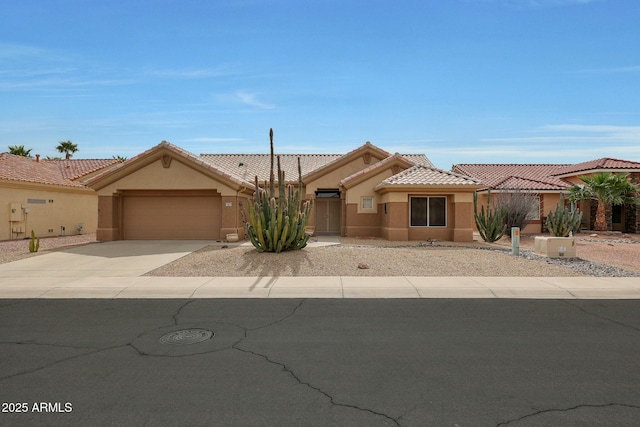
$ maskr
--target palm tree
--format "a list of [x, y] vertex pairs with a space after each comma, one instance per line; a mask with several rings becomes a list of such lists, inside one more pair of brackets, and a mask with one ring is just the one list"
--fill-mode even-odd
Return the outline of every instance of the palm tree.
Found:
[[597, 231], [607, 231], [606, 210], [606, 206], [612, 204], [620, 205], [625, 204], [640, 204], [640, 189], [628, 180], [628, 174], [614, 174], [606, 172], [601, 172], [590, 176], [580, 178], [584, 185], [575, 185], [569, 189], [569, 197], [571, 201], [590, 200], [597, 200], [597, 207], [594, 228]]
[[58, 146], [56, 147], [57, 151], [61, 153], [65, 153], [65, 159], [70, 159], [74, 153], [78, 151], [77, 144], [75, 144], [70, 141], [60, 141]]
[[16, 145], [12, 146], [8, 146], [9, 152], [11, 154], [27, 157], [31, 157], [30, 153], [32, 149], [25, 149], [24, 145]]
[[118, 155], [114, 155], [113, 158], [113, 159], [118, 161], [121, 162], [121, 163], [126, 161], [127, 159], [127, 157], [122, 156]]

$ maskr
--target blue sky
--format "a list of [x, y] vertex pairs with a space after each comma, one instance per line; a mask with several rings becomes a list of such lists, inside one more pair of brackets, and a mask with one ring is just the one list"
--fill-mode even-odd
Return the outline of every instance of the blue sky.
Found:
[[455, 163], [573, 163], [607, 156], [640, 161], [640, 2], [632, 0], [219, 0], [92, 1], [82, 0], [11, 0], [4, 2], [0, 22], [0, 152], [10, 145], [24, 145], [35, 154], [54, 156], [57, 142], [68, 139], [79, 145], [75, 158], [110, 158], [115, 155], [131, 157], [166, 140], [194, 153], [268, 153], [268, 130], [273, 126], [277, 153], [345, 153], [368, 141], [388, 151], [426, 154], [436, 166], [447, 170]]

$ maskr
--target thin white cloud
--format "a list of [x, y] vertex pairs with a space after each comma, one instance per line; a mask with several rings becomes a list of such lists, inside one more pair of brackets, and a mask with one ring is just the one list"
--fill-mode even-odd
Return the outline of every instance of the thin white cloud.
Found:
[[275, 108], [275, 104], [270, 104], [260, 101], [255, 93], [251, 93], [246, 91], [240, 90], [241, 91], [236, 91], [234, 95], [237, 100], [243, 104], [261, 109], [269, 110]]
[[545, 125], [536, 130], [537, 135], [501, 138], [483, 138], [480, 142], [543, 143], [574, 143], [587, 142], [602, 143], [611, 142], [640, 144], [640, 126], [597, 125], [558, 124], [560, 125]]
[[574, 73], [579, 74], [611, 74], [632, 73], [636, 73], [640, 72], [640, 65], [628, 65], [630, 66], [608, 67], [576, 70]]
[[241, 138], [218, 137], [199, 137], [195, 138], [184, 139], [183, 141], [189, 143], [193, 142], [196, 143], [222, 143], [237, 142], [241, 142], [245, 140]]
[[228, 76], [237, 74], [237, 72], [226, 66], [222, 66], [214, 68], [205, 68], [183, 69], [163, 69], [151, 71], [150, 74], [160, 77], [166, 78], [183, 79], [195, 79]]
[[20, 81], [0, 81], [0, 91], [20, 91], [42, 89], [60, 89], [75, 88], [97, 86], [104, 86], [125, 85], [134, 83], [134, 80], [128, 79], [105, 79], [87, 80], [71, 78], [46, 78]]
[[520, 8], [525, 7], [533, 8], [552, 7], [558, 7], [578, 5], [583, 5], [596, 2], [600, 0], [467, 0], [470, 1], [485, 3], [496, 3], [507, 6]]

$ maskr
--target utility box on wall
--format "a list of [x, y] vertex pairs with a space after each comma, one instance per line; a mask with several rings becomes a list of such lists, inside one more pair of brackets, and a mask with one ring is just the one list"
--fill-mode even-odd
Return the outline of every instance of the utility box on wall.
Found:
[[21, 203], [17, 203], [14, 202], [10, 203], [10, 221], [13, 222], [19, 222], [23, 221], [23, 216], [22, 207]]

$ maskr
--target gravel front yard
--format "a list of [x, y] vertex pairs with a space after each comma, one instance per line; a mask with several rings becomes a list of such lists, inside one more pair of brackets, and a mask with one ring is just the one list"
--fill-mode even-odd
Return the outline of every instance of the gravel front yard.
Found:
[[[580, 258], [553, 260], [532, 254], [533, 237], [523, 235], [520, 257], [510, 256], [510, 242], [507, 238], [491, 246], [481, 241], [470, 244], [457, 244], [449, 242], [390, 242], [380, 239], [365, 239], [341, 238], [341, 244], [336, 246], [308, 247], [300, 251], [286, 252], [280, 254], [259, 253], [251, 246], [226, 245], [220, 244], [211, 245], [148, 273], [147, 276], [169, 276], [184, 277], [207, 276], [510, 276], [518, 277], [531, 276], [640, 276], [640, 236], [603, 235], [595, 238], [580, 233], [577, 237], [577, 253]], [[28, 240], [0, 242], [0, 264], [38, 255], [70, 246], [95, 243], [95, 234], [41, 239], [41, 251], [35, 254], [28, 253]]]
[[146, 274], [153, 276], [542, 276], [579, 276], [580, 274], [570, 269], [520, 257], [512, 257], [503, 251], [480, 250], [461, 247], [450, 248], [444, 247], [385, 247], [340, 245], [336, 246], [314, 247], [292, 252], [274, 253], [259, 253], [251, 247], [231, 247], [226, 249], [214, 246], [207, 247]]

